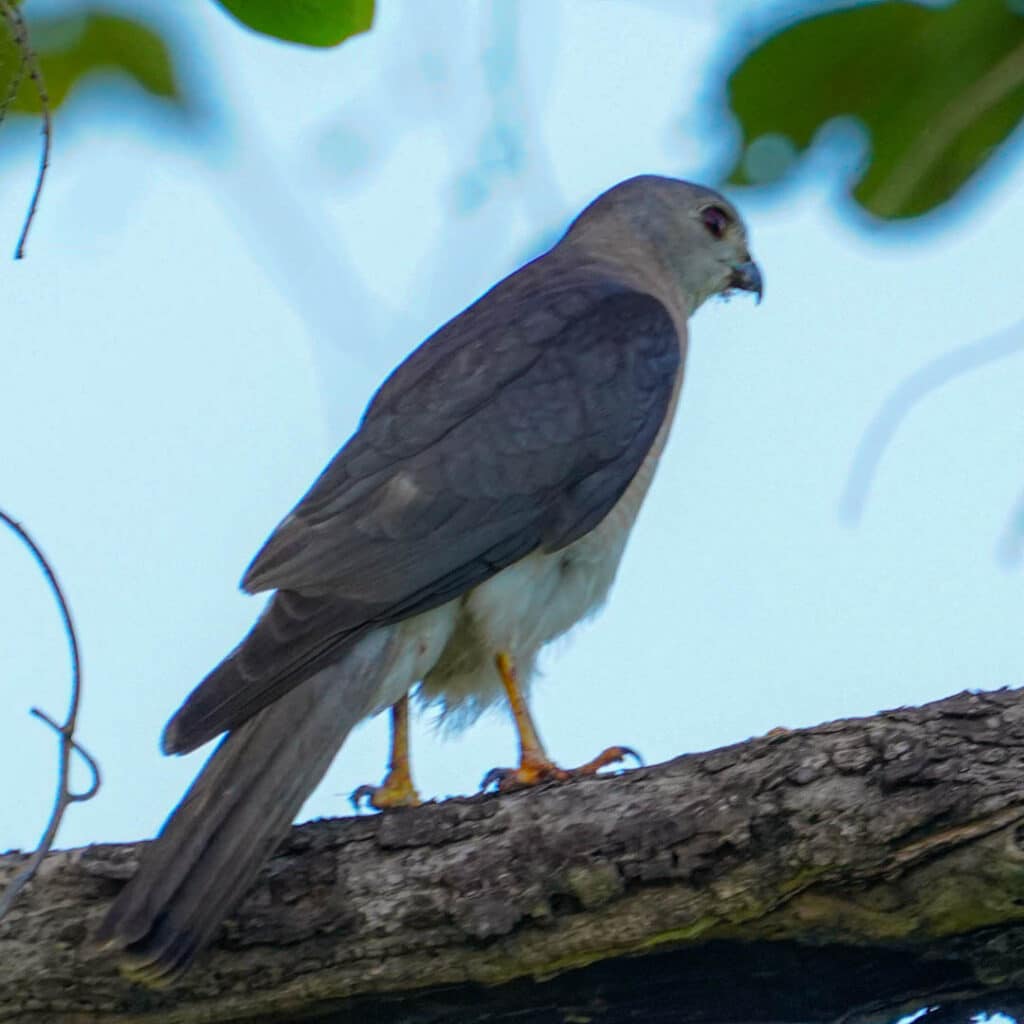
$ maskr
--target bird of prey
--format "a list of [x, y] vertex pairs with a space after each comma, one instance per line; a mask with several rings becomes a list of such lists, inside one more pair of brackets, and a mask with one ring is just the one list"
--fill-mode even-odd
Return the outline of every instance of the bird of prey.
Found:
[[97, 938], [122, 952], [128, 971], [152, 983], [168, 982], [188, 966], [252, 883], [357, 722], [390, 707], [393, 727], [390, 769], [382, 785], [361, 787], [357, 795], [380, 809], [417, 802], [408, 759], [408, 698], [411, 690], [450, 714], [468, 715], [506, 696], [519, 737], [520, 764], [490, 774], [499, 791], [589, 773], [623, 758], [628, 748], [611, 747], [580, 768], [565, 771], [547, 756], [527, 706], [529, 683], [538, 651], [593, 611], [605, 599], [668, 436], [681, 386], [688, 342], [687, 321], [708, 297], [735, 289], [762, 293], [761, 273], [749, 254], [745, 227], [730, 201], [707, 187], [658, 176], [640, 176], [613, 187], [585, 208], [554, 247], [506, 278], [425, 341], [388, 377], [371, 401], [358, 428], [258, 553], [241, 581], [247, 592], [275, 591], [248, 635], [194, 690], [167, 725], [161, 742], [165, 754], [188, 752], [226, 733], [111, 908]]

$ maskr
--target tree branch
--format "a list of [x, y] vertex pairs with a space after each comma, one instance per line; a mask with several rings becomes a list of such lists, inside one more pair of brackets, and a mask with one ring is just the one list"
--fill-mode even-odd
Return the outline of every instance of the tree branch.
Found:
[[[63, 724], [59, 724], [37, 706], [30, 709], [32, 715], [51, 727], [60, 736], [60, 747], [57, 788], [51, 815], [37, 848], [22, 869], [4, 886], [0, 904], [0, 921], [9, 912], [21, 890], [32, 880], [52, 846], [67, 808], [74, 802], [84, 802], [96, 795], [101, 783], [98, 763], [74, 738], [81, 693], [81, 665], [78, 641], [68, 603], [53, 569], [42, 551], [23, 526], [0, 509], [0, 520], [14, 532], [28, 549], [42, 571], [58, 605], [69, 647], [71, 663], [71, 690], [68, 714]], [[82, 792], [73, 792], [70, 787], [71, 756], [74, 751], [83, 759], [91, 775], [90, 785]]]
[[49, 99], [44, 80], [35, 52], [32, 48], [27, 25], [18, 6], [9, 0], [0, 0], [0, 16], [7, 25], [20, 56], [20, 66], [12, 81], [10, 93], [0, 111], [0, 124], [9, 105], [15, 97], [26, 70], [36, 89], [42, 121], [42, 149], [33, 192], [16, 246], [14, 256], [15, 261], [23, 259], [28, 235], [37, 210], [50, 160], [52, 133], [52, 125]]
[[[883, 1021], [925, 1005], [942, 1008], [938, 1020], [968, 1020], [971, 1013], [1024, 1007], [1024, 690], [959, 695], [926, 706], [784, 733], [604, 779], [582, 780], [515, 794], [458, 799], [374, 817], [317, 821], [294, 829], [217, 942], [176, 988], [143, 990], [122, 979], [110, 959], [90, 946], [88, 937], [138, 860], [139, 845], [102, 846], [51, 854], [36, 884], [0, 927], [0, 1018], [30, 1021], [284, 1021], [314, 1014], [319, 1021], [430, 1022], [546, 1022]], [[0, 858], [0, 874], [17, 870], [21, 857]]]
[[939, 355], [913, 371], [886, 397], [865, 429], [858, 443], [839, 504], [840, 517], [849, 524], [855, 524], [862, 518], [872, 484], [882, 458], [904, 420], [924, 398], [958, 377], [1024, 350], [1024, 321], [1020, 321], [1010, 327], [995, 334], [960, 345]]

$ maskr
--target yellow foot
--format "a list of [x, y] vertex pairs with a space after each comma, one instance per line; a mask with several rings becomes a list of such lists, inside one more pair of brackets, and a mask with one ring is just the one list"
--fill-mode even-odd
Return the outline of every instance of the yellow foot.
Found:
[[601, 768], [621, 762], [630, 756], [641, 766], [643, 761], [639, 754], [631, 748], [623, 746], [613, 746], [606, 749], [594, 758], [575, 769], [563, 769], [544, 758], [524, 758], [518, 768], [493, 768], [486, 775], [481, 784], [481, 792], [485, 792], [493, 786], [497, 792], [507, 792], [549, 782], [560, 782], [575, 778], [596, 775]]
[[378, 810], [382, 810], [399, 807], [414, 807], [420, 804], [420, 797], [408, 773], [390, 772], [380, 787], [365, 784], [357, 788], [351, 795], [350, 800], [357, 812], [361, 810], [363, 803]]
[[590, 761], [570, 772], [571, 776], [585, 776], [597, 774], [600, 769], [609, 765], [620, 763], [628, 758], [634, 759], [639, 767], [644, 766], [643, 758], [633, 748], [622, 746], [614, 746], [607, 748]]

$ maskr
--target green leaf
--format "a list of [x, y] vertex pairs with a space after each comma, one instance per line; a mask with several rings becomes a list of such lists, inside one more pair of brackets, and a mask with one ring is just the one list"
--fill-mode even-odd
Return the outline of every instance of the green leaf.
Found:
[[798, 156], [811, 146], [819, 129], [835, 117], [852, 116], [864, 124], [870, 139], [870, 157], [853, 188], [853, 196], [866, 209], [882, 219], [920, 216], [948, 200], [979, 170], [1024, 117], [1024, 18], [1005, 0], [964, 0], [942, 7], [890, 0], [810, 17], [776, 33], [744, 57], [728, 79], [729, 100], [742, 128], [741, 151], [728, 177], [732, 183], [761, 184], [779, 179], [789, 171]]
[[[33, 20], [27, 23], [32, 48], [38, 59], [51, 110], [59, 108], [80, 81], [97, 73], [112, 72], [125, 76], [148, 94], [166, 100], [182, 102], [168, 46], [153, 29], [135, 21], [99, 12], [86, 12], [73, 15]], [[5, 23], [0, 20], [0, 105], [18, 78], [23, 59]], [[16, 112], [39, 114], [40, 104], [37, 89], [25, 72], [9, 109]]]
[[374, 0], [217, 0], [222, 6], [239, 21], [258, 32], [286, 41], [321, 47], [336, 46], [350, 37], [367, 31], [371, 28], [374, 16]]

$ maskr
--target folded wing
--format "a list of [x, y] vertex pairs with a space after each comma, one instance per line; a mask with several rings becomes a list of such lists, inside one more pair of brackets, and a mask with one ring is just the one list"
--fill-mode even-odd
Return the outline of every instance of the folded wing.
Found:
[[452, 600], [536, 549], [556, 550], [588, 532], [612, 509], [643, 462], [666, 415], [680, 364], [679, 340], [668, 312], [653, 297], [609, 285], [533, 284], [525, 268], [438, 332], [393, 373], [373, 400], [358, 431], [266, 543], [245, 574], [243, 585], [248, 591], [279, 590], [248, 636], [195, 690], [164, 732], [167, 751], [187, 751], [244, 720], [336, 658], [353, 639], [376, 625], [395, 622]]

